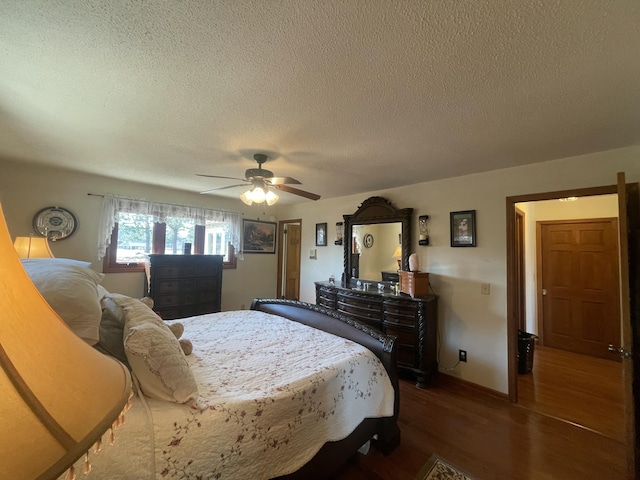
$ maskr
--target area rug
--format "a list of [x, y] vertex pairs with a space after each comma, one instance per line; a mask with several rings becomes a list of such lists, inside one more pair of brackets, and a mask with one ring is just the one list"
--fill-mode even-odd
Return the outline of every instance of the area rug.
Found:
[[428, 462], [423, 467], [415, 479], [416, 480], [473, 480], [475, 479], [451, 464], [446, 460], [433, 453]]

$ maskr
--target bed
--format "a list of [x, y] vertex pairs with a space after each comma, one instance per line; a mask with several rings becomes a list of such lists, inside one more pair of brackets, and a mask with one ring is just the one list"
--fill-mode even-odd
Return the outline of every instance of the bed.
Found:
[[[85, 263], [57, 259], [22, 262], [44, 297], [77, 334], [107, 354], [125, 361], [131, 369], [137, 389], [124, 426], [115, 430], [116, 443], [89, 454], [92, 470], [90, 478], [112, 480], [182, 478], [320, 479], [328, 477], [359, 450], [364, 453], [371, 444], [389, 454], [401, 441], [397, 420], [399, 408], [398, 381], [395, 370], [396, 340], [316, 306], [296, 301], [256, 299], [249, 310], [217, 313], [164, 322], [141, 300], [107, 292], [100, 288], [101, 275], [91, 271]], [[78, 302], [82, 290], [72, 284], [69, 273], [60, 274], [61, 267], [89, 277], [88, 296], [98, 298], [99, 318], [96, 334], [95, 323], [86, 321], [86, 312], [74, 319], [63, 307], [71, 302], [84, 306], [86, 302]], [[180, 340], [188, 340], [194, 351], [186, 356]], [[55, 276], [49, 272], [47, 282], [42, 281], [40, 272], [54, 266]], [[62, 290], [68, 290], [68, 298], [60, 299]], [[162, 356], [152, 349], [164, 348]], [[51, 278], [63, 283], [51, 285]], [[118, 337], [125, 348], [118, 349]]]

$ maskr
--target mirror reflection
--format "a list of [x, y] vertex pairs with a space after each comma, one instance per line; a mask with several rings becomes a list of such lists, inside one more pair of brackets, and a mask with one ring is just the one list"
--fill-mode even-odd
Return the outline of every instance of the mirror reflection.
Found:
[[[397, 209], [392, 203], [383, 197], [373, 196], [365, 200], [358, 208], [354, 214], [344, 214], [344, 263], [343, 284], [348, 287], [357, 287], [359, 280], [368, 280], [376, 282], [397, 282], [399, 269], [407, 269], [411, 245], [411, 222], [412, 208]], [[398, 256], [400, 260], [400, 268], [398, 266]]]
[[375, 224], [353, 225], [351, 242], [352, 256], [352, 277], [382, 281], [385, 274], [396, 274], [399, 268], [399, 261], [402, 257], [401, 237], [402, 233], [402, 222]]

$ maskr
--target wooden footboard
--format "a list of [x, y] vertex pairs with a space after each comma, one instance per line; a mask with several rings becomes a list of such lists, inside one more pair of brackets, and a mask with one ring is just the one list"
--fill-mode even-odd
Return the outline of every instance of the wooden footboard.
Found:
[[371, 443], [386, 454], [391, 452], [400, 442], [400, 431], [397, 423], [399, 408], [399, 389], [395, 358], [397, 353], [396, 337], [388, 336], [343, 316], [338, 313], [315, 305], [297, 301], [276, 299], [255, 299], [251, 306], [251, 310], [257, 310], [277, 315], [333, 334], [353, 341], [362, 345], [370, 350], [380, 359], [388, 373], [395, 391], [394, 416], [384, 418], [366, 419], [344, 440], [326, 443], [310, 462], [294, 473], [278, 478], [287, 480], [298, 479], [326, 479], [351, 457], [364, 444], [375, 437], [377, 439]]

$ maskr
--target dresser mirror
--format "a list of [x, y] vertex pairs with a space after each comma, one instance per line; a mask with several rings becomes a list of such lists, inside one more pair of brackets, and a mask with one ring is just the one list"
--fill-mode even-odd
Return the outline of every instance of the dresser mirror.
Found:
[[383, 272], [395, 272], [400, 268], [408, 271], [408, 260], [410, 253], [412, 208], [396, 209], [389, 201], [382, 197], [370, 197], [362, 203], [354, 214], [344, 216], [344, 276], [346, 285], [350, 285], [359, 279], [374, 282], [381, 282]]

